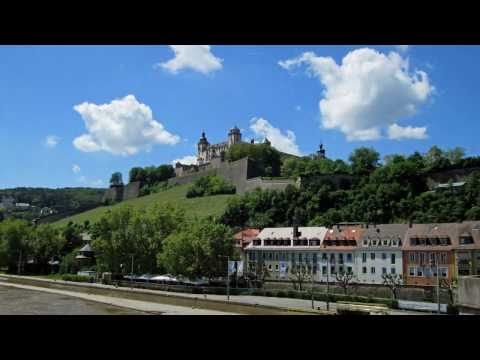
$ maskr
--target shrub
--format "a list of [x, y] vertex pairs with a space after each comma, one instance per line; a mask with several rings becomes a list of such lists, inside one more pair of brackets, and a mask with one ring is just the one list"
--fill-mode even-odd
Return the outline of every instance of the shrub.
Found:
[[189, 198], [208, 196], [214, 195], [225, 194], [234, 194], [236, 191], [235, 186], [229, 183], [224, 179], [220, 177], [216, 176], [206, 176], [198, 179], [194, 183], [187, 192], [186, 197]]
[[88, 282], [90, 281], [90, 277], [86, 276], [82, 276], [73, 274], [64, 274], [60, 277], [63, 281], [80, 282]]

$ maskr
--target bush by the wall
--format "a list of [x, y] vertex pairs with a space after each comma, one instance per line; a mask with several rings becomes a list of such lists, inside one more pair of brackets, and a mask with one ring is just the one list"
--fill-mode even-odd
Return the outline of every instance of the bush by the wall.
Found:
[[71, 274], [64, 274], [60, 277], [63, 281], [82, 282], [88, 282], [90, 281], [90, 277]]

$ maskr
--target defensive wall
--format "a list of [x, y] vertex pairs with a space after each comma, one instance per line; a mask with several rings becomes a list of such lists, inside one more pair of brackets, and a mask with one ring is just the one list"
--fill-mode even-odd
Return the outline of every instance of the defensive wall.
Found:
[[126, 185], [122, 185], [112, 186], [106, 191], [102, 199], [102, 202], [118, 202], [133, 199], [138, 197], [140, 193], [140, 182], [132, 182]]

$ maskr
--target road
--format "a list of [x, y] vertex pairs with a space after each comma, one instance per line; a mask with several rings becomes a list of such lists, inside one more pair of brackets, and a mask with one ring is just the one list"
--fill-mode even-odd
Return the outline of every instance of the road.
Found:
[[90, 294], [86, 294], [61, 290], [38, 288], [32, 286], [12, 284], [4, 284], [0, 283], [0, 315], [146, 315], [150, 314], [161, 315], [231, 315], [233, 314], [223, 312], [201, 309], [196, 309], [178, 306], [112, 297]]

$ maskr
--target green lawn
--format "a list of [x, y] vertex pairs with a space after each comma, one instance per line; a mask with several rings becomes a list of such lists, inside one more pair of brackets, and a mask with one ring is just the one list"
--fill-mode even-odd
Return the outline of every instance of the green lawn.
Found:
[[236, 195], [220, 195], [186, 199], [186, 192], [191, 184], [187, 184], [174, 187], [170, 189], [154, 194], [130, 200], [111, 206], [103, 206], [69, 217], [65, 218], [53, 223], [56, 226], [64, 226], [70, 221], [81, 224], [88, 219], [91, 224], [95, 222], [109, 209], [128, 204], [137, 208], [148, 208], [154, 206], [155, 204], [170, 203], [179, 207], [185, 210], [188, 217], [205, 217], [210, 215], [214, 216], [218, 216], [222, 214], [227, 204], [227, 200]]

